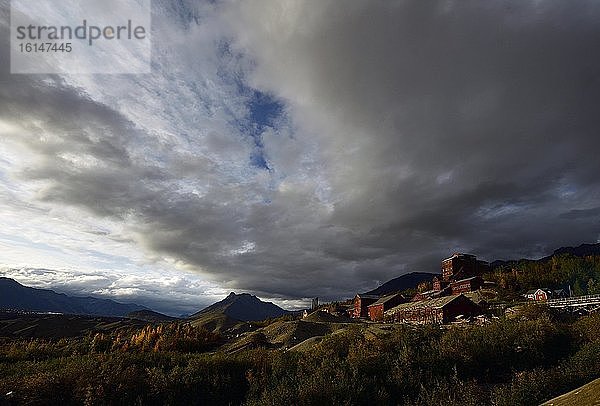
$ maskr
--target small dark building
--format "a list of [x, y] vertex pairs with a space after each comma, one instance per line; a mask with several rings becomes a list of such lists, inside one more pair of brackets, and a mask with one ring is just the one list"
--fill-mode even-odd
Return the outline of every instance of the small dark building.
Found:
[[325, 312], [326, 312], [332, 315], [338, 316], [349, 317], [353, 314], [354, 310], [354, 305], [352, 301], [353, 300], [349, 300], [345, 302], [335, 302], [331, 303], [323, 308]]
[[468, 298], [461, 294], [422, 301], [401, 304], [385, 312], [384, 318], [391, 321], [424, 324], [435, 323], [439, 324], [448, 323], [456, 319], [457, 316], [461, 315], [466, 318], [480, 314], [480, 307]]
[[408, 302], [407, 300], [403, 295], [399, 293], [395, 293], [381, 297], [381, 298], [372, 304], [368, 306], [368, 316], [371, 321], [382, 321], [384, 318], [384, 312], [402, 303]]
[[568, 298], [569, 296], [566, 290], [562, 289], [557, 289], [553, 291], [553, 293], [552, 298], [557, 299]]
[[354, 318], [368, 317], [368, 306], [376, 302], [379, 298], [379, 296], [375, 295], [361, 294], [357, 294], [354, 299], [354, 310], [352, 316]]

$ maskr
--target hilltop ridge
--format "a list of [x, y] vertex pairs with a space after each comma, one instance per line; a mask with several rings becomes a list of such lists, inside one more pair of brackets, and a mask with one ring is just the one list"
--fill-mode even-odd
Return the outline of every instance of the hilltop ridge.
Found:
[[401, 291], [412, 288], [415, 288], [419, 283], [430, 280], [438, 274], [433, 273], [419, 272], [413, 272], [411, 273], [405, 274], [390, 280], [381, 285], [375, 289], [364, 293], [364, 294], [383, 296], [395, 292]]

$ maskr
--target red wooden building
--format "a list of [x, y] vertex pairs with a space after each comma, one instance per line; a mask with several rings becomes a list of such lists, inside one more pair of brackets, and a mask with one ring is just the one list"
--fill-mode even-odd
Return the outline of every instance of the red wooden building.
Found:
[[377, 301], [370, 305], [368, 305], [368, 315], [370, 320], [375, 321], [382, 321], [384, 318], [384, 312], [402, 303], [408, 302], [407, 300], [403, 295], [399, 293], [395, 293], [381, 297]]
[[354, 306], [354, 310], [352, 316], [354, 318], [368, 317], [368, 306], [374, 303], [379, 300], [379, 296], [375, 295], [361, 294], [357, 294], [353, 300]]
[[442, 280], [447, 281], [467, 278], [480, 275], [489, 270], [489, 265], [486, 261], [477, 260], [476, 256], [470, 254], [456, 253], [450, 257], [443, 260], [441, 264], [442, 272]]
[[448, 281], [444, 281], [441, 276], [439, 277], [437, 276], [433, 278], [432, 283], [433, 281], [433, 286], [432, 286], [434, 291], [439, 291], [443, 290], [447, 287], [449, 286], [450, 282]]
[[552, 292], [551, 290], [542, 288], [538, 288], [538, 289], [531, 290], [526, 293], [525, 296], [528, 300], [544, 301], [552, 298]]
[[456, 281], [450, 283], [451, 294], [457, 294], [461, 293], [470, 292], [480, 289], [483, 285], [484, 282], [482, 278], [478, 276], [473, 277]]
[[417, 302], [412, 302], [401, 304], [389, 310], [384, 313], [384, 319], [391, 321], [422, 324], [435, 323], [439, 324], [448, 323], [456, 319], [457, 316], [461, 315], [466, 318], [480, 314], [480, 307], [468, 298], [461, 294], [448, 296]]

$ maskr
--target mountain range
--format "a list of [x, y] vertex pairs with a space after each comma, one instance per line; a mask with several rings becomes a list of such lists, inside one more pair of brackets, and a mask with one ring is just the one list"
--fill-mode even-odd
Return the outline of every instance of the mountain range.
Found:
[[[24, 310], [42, 312], [53, 312], [67, 314], [92, 315], [124, 317], [143, 321], [156, 322], [170, 321], [176, 319], [153, 311], [143, 306], [133, 303], [121, 303], [113, 300], [90, 297], [70, 296], [50, 290], [27, 287], [10, 278], [0, 277], [0, 309]], [[224, 299], [188, 317], [194, 324], [205, 325], [211, 329], [217, 330], [235, 325], [241, 322], [264, 320], [268, 318], [276, 318], [291, 313], [270, 302], [265, 302], [253, 295], [247, 293], [237, 294], [232, 292]], [[413, 272], [390, 280], [375, 289], [364, 293], [374, 295], [383, 295], [415, 287], [421, 282], [430, 280], [437, 274], [421, 272]], [[555, 250], [552, 255], [536, 260], [527, 261], [546, 261], [557, 255], [568, 254], [576, 256], [600, 255], [600, 243], [594, 244], [585, 244], [575, 247], [565, 247]], [[492, 262], [492, 268], [518, 262], [519, 261], [496, 261]]]
[[122, 303], [108, 299], [102, 299], [91, 297], [77, 297], [55, 292], [51, 290], [28, 287], [24, 286], [12, 279], [4, 277], [0, 277], [0, 308], [8, 309], [71, 314], [115, 316], [123, 317], [132, 312], [142, 310], [147, 310], [147, 308], [138, 304]]

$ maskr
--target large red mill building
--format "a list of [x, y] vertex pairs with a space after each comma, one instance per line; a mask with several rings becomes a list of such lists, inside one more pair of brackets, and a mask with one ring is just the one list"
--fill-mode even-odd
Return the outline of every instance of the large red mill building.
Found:
[[445, 281], [457, 280], [469, 278], [475, 276], [480, 276], [485, 272], [489, 270], [489, 263], [477, 259], [475, 255], [459, 253], [455, 253], [450, 257], [443, 260], [441, 264], [442, 276], [442, 280]]
[[474, 291], [482, 287], [484, 283], [482, 277], [483, 273], [489, 270], [490, 268], [488, 263], [477, 259], [474, 255], [459, 253], [455, 253], [450, 257], [443, 260], [441, 264], [441, 276], [437, 276], [433, 278], [433, 292], [443, 292], [446, 294], [456, 294]]

